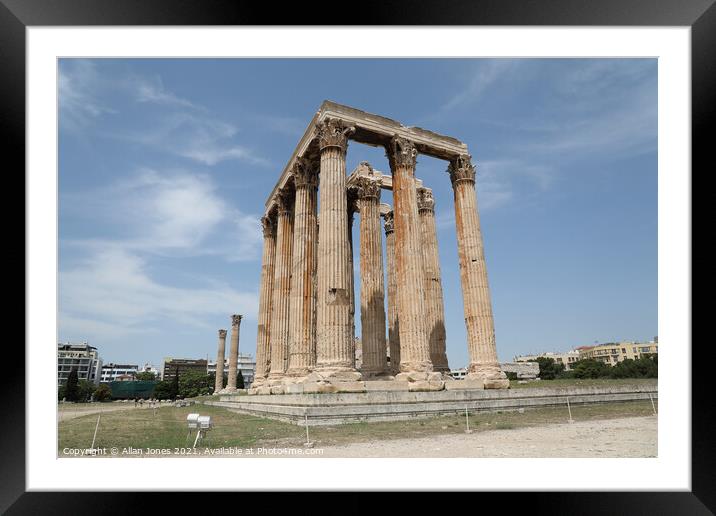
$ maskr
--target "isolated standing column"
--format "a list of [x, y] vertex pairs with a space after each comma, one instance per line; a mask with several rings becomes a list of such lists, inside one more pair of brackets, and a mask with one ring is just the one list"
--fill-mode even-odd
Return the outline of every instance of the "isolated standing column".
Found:
[[397, 301], [395, 263], [394, 234], [394, 227], [393, 210], [384, 215], [384, 227], [386, 238], [386, 243], [388, 296], [388, 346], [390, 358], [390, 369], [392, 374], [396, 374], [399, 372], [400, 360], [400, 351], [399, 328]]
[[431, 360], [435, 371], [449, 372], [446, 350], [446, 337], [443, 292], [442, 288], [434, 208], [435, 202], [430, 188], [417, 188], [418, 206], [421, 224], [425, 279], [426, 320]]
[[215, 388], [214, 393], [219, 393], [223, 388], [224, 363], [225, 359], [225, 345], [227, 330], [221, 328], [218, 332], [218, 338], [219, 336], [215, 376]]
[[271, 384], [278, 384], [284, 376], [287, 367], [288, 351], [289, 327], [290, 292], [293, 237], [292, 205], [293, 201], [292, 192], [285, 188], [279, 192], [277, 197], [278, 209], [276, 244], [276, 261], [274, 277], [272, 300], [272, 312], [270, 338], [271, 360], [268, 379]]
[[416, 163], [417, 151], [413, 143], [405, 138], [394, 136], [387, 150], [393, 181], [395, 248], [395, 256], [397, 276], [397, 299], [401, 353], [400, 372], [395, 379], [414, 380], [424, 380], [432, 370], [425, 320], [424, 277], [421, 243], [421, 233], [414, 173]]
[[449, 163], [448, 171], [454, 190], [456, 224], [460, 271], [470, 360], [467, 379], [482, 380], [486, 388], [509, 388], [509, 382], [499, 366], [496, 348], [493, 316], [483, 244], [477, 207], [475, 184], [475, 170], [469, 155], [459, 155]]
[[381, 187], [378, 181], [363, 176], [358, 184], [358, 199], [360, 215], [360, 281], [362, 364], [361, 372], [365, 375], [373, 376], [387, 373], [386, 331], [383, 260], [380, 212], [380, 199]]
[[314, 284], [314, 275], [317, 246], [317, 224], [316, 220], [318, 175], [316, 170], [317, 166], [303, 159], [299, 159], [294, 166], [293, 173], [296, 192], [294, 214], [294, 236], [292, 258], [292, 273], [290, 290], [289, 341], [289, 354], [287, 376], [301, 377], [306, 376], [315, 365], [315, 333], [313, 328], [315, 307]]
[[229, 359], [229, 365], [228, 378], [226, 392], [235, 392], [237, 389], [237, 371], [239, 347], [239, 336], [240, 324], [243, 316], [235, 314], [231, 316], [232, 325], [231, 326], [231, 341]]
[[355, 360], [351, 311], [349, 267], [348, 209], [347, 204], [345, 158], [347, 147], [347, 137], [354, 129], [335, 119], [326, 119], [317, 126], [316, 135], [320, 152], [320, 209], [319, 213], [320, 227], [320, 236], [318, 244], [317, 313], [317, 371], [325, 378], [333, 378], [337, 380], [357, 380], [361, 376], [355, 369]]
[[258, 387], [264, 384], [269, 371], [270, 357], [270, 335], [274, 273], [276, 246], [276, 224], [274, 218], [262, 217], [262, 222], [264, 241], [262, 257], [262, 266], [258, 318], [256, 362], [256, 368], [252, 387]]

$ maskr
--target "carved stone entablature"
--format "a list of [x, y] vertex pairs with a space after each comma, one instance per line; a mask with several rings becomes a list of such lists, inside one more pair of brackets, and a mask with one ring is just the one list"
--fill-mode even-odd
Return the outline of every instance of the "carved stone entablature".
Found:
[[235, 314], [231, 316], [232, 324], [232, 326], [239, 326], [243, 316], [241, 315]]
[[394, 214], [392, 210], [383, 215], [384, 219], [384, 225], [386, 236], [394, 231]]
[[386, 157], [387, 155], [392, 171], [397, 167], [407, 167], [414, 168], [416, 164], [418, 151], [412, 141], [397, 135], [391, 139], [389, 146], [386, 149]]
[[271, 236], [275, 236], [276, 226], [276, 222], [274, 217], [269, 217], [265, 216], [261, 218], [261, 222], [263, 231], [264, 238], [267, 238]]
[[219, 337], [223, 339], [225, 339], [227, 335], [227, 330], [225, 329], [219, 329], [218, 332]]
[[435, 202], [433, 196], [432, 191], [427, 188], [417, 188], [417, 202], [419, 211], [434, 211]]
[[336, 147], [340, 148], [345, 152], [347, 148], [348, 136], [355, 132], [355, 128], [338, 119], [331, 118], [327, 118], [317, 125], [315, 129], [315, 136], [318, 141], [320, 151], [328, 147]]
[[296, 189], [307, 187], [308, 188], [318, 188], [318, 174], [317, 167], [310, 161], [304, 158], [297, 158], [292, 170]]
[[282, 188], [278, 193], [276, 197], [278, 213], [279, 216], [290, 216], [293, 207], [294, 193], [288, 188]]
[[471, 162], [471, 157], [468, 153], [457, 157], [449, 163], [447, 171], [453, 184], [453, 186], [462, 181], [466, 181], [475, 182], [475, 168]]
[[381, 192], [381, 186], [379, 181], [363, 176], [358, 179], [357, 183], [357, 192], [358, 198], [363, 199], [373, 198], [379, 201]]

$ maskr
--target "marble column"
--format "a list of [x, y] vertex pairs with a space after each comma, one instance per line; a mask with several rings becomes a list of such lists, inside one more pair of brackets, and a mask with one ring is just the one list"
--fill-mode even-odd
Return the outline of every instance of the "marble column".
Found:
[[354, 357], [356, 356], [355, 318], [355, 273], [353, 255], [354, 255], [353, 234], [353, 228], [356, 209], [356, 191], [352, 188], [347, 188], [347, 200], [348, 244], [349, 248], [348, 253], [348, 274], [350, 305], [351, 337], [351, 342], [353, 347], [351, 352]]
[[218, 332], [219, 341], [218, 342], [218, 346], [215, 377], [215, 388], [214, 393], [219, 393], [223, 388], [224, 360], [225, 362], [225, 349], [227, 330], [221, 328]]
[[475, 170], [469, 155], [459, 155], [449, 163], [448, 172], [454, 189], [455, 211], [459, 261], [470, 362], [466, 379], [482, 381], [486, 388], [509, 388], [509, 382], [499, 366], [496, 349], [493, 317], [482, 238], [477, 207], [475, 184]]
[[289, 339], [287, 376], [296, 377], [306, 377], [315, 365], [315, 333], [313, 328], [315, 307], [314, 284], [314, 273], [316, 266], [317, 236], [317, 193], [318, 181], [317, 166], [304, 159], [299, 159], [294, 166], [293, 174], [296, 191], [295, 197], [292, 266], [290, 292]]
[[352, 333], [351, 309], [349, 267], [348, 209], [347, 205], [345, 160], [348, 135], [355, 130], [337, 119], [326, 119], [316, 126], [316, 136], [320, 153], [320, 184], [319, 188], [320, 202], [320, 236], [318, 244], [317, 313], [317, 361], [316, 370], [322, 378], [348, 381], [359, 380], [361, 375], [355, 369], [354, 343]]
[[431, 360], [435, 371], [449, 372], [446, 350], [446, 338], [443, 293], [440, 268], [434, 207], [435, 203], [432, 192], [429, 188], [422, 187], [417, 189], [418, 207], [422, 234], [421, 238], [424, 262], [426, 318]]
[[270, 346], [271, 354], [268, 380], [271, 385], [280, 384], [286, 372], [288, 355], [290, 294], [293, 238], [293, 219], [292, 214], [293, 194], [290, 189], [284, 188], [277, 194], [278, 212], [276, 238], [276, 253], [272, 300], [272, 311], [270, 333]]
[[381, 187], [378, 181], [364, 177], [358, 181], [358, 200], [360, 216], [360, 291], [362, 362], [361, 372], [367, 377], [387, 374], [386, 327], [383, 260], [380, 212], [380, 199]]
[[399, 328], [397, 301], [395, 263], [394, 234], [394, 227], [393, 210], [384, 215], [384, 226], [386, 238], [386, 244], [388, 296], [388, 346], [390, 358], [390, 370], [393, 375], [399, 373], [400, 359], [400, 351]]
[[240, 324], [243, 316], [235, 314], [231, 316], [232, 325], [231, 326], [231, 340], [229, 358], [229, 366], [227, 386], [225, 392], [233, 392], [237, 391], [237, 371], [239, 347], [239, 336]]
[[262, 266], [259, 303], [256, 360], [256, 367], [252, 388], [259, 387], [263, 385], [269, 372], [270, 358], [270, 333], [272, 309], [272, 301], [275, 261], [276, 247], [276, 222], [274, 218], [262, 217], [262, 222], [264, 241], [262, 257]]
[[425, 322], [425, 304], [423, 260], [421, 245], [421, 234], [414, 172], [416, 163], [417, 151], [413, 143], [405, 138], [394, 136], [387, 149], [392, 176], [394, 205], [395, 256], [397, 279], [397, 299], [401, 353], [400, 372], [395, 378], [399, 380], [425, 380], [431, 378], [432, 366]]

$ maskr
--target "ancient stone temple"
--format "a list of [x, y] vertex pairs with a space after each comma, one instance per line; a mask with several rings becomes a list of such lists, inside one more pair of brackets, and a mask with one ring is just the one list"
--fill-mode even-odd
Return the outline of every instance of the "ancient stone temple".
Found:
[[[406, 127], [392, 120], [325, 100], [313, 118], [267, 200], [262, 222], [264, 238], [258, 321], [256, 374], [250, 394], [361, 392], [385, 390], [430, 391], [473, 388], [506, 388], [510, 385], [498, 364], [492, 310], [475, 189], [475, 170], [467, 146], [459, 140], [414, 127]], [[432, 190], [418, 178], [420, 154], [444, 160], [453, 191], [460, 273], [470, 362], [466, 380], [454, 381], [448, 375], [444, 305]], [[364, 161], [348, 176], [346, 168], [346, 152], [350, 142], [385, 148], [389, 173], [383, 174]], [[355, 317], [361, 321], [361, 366], [356, 369], [355, 338]], [[353, 245], [359, 245], [359, 284], [354, 286]], [[359, 216], [359, 243], [351, 240], [355, 213]], [[393, 207], [381, 201], [381, 191], [392, 190]], [[354, 288], [360, 288], [360, 305], [354, 302]], [[383, 232], [385, 236], [387, 263], [383, 261]]]

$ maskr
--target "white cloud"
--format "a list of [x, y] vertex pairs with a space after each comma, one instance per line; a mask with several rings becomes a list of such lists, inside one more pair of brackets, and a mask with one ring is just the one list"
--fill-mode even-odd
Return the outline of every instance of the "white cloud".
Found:
[[514, 68], [516, 62], [508, 59], [490, 59], [485, 61], [479, 61], [473, 73], [467, 80], [463, 88], [455, 94], [442, 106], [441, 111], [448, 111], [463, 106], [473, 104], [482, 97], [485, 92], [501, 79], [503, 78], [505, 74]]
[[159, 75], [154, 75], [152, 78], [136, 76], [130, 80], [130, 87], [135, 89], [136, 97], [139, 102], [143, 102], [178, 106], [196, 109], [205, 109], [188, 100], [180, 97], [165, 89], [162, 79]]
[[203, 328], [212, 327], [204, 320], [217, 314], [226, 312], [228, 306], [249, 317], [255, 317], [258, 304], [256, 292], [240, 292], [225, 284], [205, 281], [206, 288], [184, 288], [163, 284], [152, 279], [147, 271], [147, 262], [137, 255], [123, 249], [111, 247], [91, 253], [74, 268], [59, 272], [61, 333], [68, 335], [74, 332], [85, 334], [93, 332], [103, 333], [119, 331], [125, 334], [136, 332], [146, 332], [153, 322], [169, 320], [179, 324]]
[[100, 81], [95, 65], [91, 62], [86, 60], [72, 60], [58, 70], [58, 99], [60, 114], [60, 122], [63, 127], [75, 130], [81, 129], [103, 114], [110, 114], [118, 112], [106, 105], [97, 97], [96, 90]]

